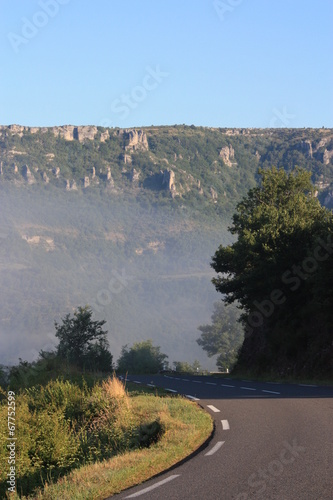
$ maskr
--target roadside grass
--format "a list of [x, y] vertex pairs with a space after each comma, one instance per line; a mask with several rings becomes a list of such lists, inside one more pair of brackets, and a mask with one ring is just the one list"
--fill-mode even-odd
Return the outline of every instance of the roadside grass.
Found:
[[43, 488], [28, 496], [19, 496], [17, 493], [8, 497], [12, 499], [41, 500], [67, 499], [82, 500], [104, 499], [132, 486], [139, 484], [171, 467], [198, 449], [211, 435], [213, 428], [213, 422], [210, 416], [195, 403], [178, 396], [166, 396], [164, 391], [153, 388], [145, 388], [131, 384], [126, 385], [126, 392], [122, 383], [106, 381], [102, 383], [103, 392], [111, 396], [127, 400], [131, 414], [143, 434], [143, 438], [148, 435], [157, 421], [162, 431], [156, 441], [148, 447], [137, 448], [130, 451], [123, 451], [119, 454], [103, 461], [87, 464], [73, 470], [53, 484], [52, 478], [45, 483]]

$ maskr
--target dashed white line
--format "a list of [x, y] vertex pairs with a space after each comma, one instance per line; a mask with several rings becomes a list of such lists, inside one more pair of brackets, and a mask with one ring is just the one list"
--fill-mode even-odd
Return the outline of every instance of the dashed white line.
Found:
[[196, 383], [200, 383], [201, 385], [202, 381], [198, 381], [194, 380], [191, 382]]
[[224, 443], [225, 442], [220, 441], [216, 443], [210, 451], [205, 454], [205, 456], [210, 456], [217, 452], [221, 447]]
[[177, 393], [177, 390], [169, 389], [170, 388], [165, 388], [165, 392], [166, 391], [174, 393]]
[[153, 388], [157, 387], [153, 384], [148, 384], [146, 385]]
[[240, 387], [240, 389], [247, 390], [256, 391], [256, 389], [254, 388], [244, 387]]
[[190, 395], [186, 395], [184, 396], [190, 399], [195, 401], [199, 401], [200, 399], [196, 397]]
[[182, 379], [183, 381], [188, 382], [189, 382], [189, 379]]
[[126, 497], [124, 498], [134, 498], [140, 496], [161, 486], [167, 483], [180, 476], [181, 475], [172, 475], [165, 479], [156, 483], [152, 486], [145, 488], [142, 490]]
[[236, 387], [234, 385], [222, 384], [220, 385], [223, 387], [227, 387], [232, 388]]
[[262, 390], [262, 392], [267, 393], [276, 394], [280, 394], [280, 392], [266, 390]]
[[228, 420], [221, 420], [222, 428], [224, 430], [229, 430], [230, 428], [230, 426]]
[[206, 382], [206, 385], [216, 385], [214, 386], [218, 385], [216, 383]]
[[219, 412], [221, 411], [214, 406], [212, 405], [207, 405], [208, 408], [214, 412]]
[[132, 381], [137, 384], [141, 384], [141, 382], [139, 381]]

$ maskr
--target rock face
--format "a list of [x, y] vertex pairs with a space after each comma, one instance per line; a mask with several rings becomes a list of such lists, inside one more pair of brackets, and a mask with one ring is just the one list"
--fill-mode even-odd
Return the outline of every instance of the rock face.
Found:
[[107, 168], [106, 179], [107, 183], [109, 187], [114, 187], [114, 181], [112, 177], [111, 170], [111, 168], [109, 167]]
[[46, 173], [47, 172], [43, 172], [42, 174], [42, 178], [45, 183], [48, 184], [50, 179], [49, 178]]
[[60, 168], [58, 167], [56, 167], [52, 169], [52, 171], [55, 177], [58, 178], [59, 178], [60, 172]]
[[67, 178], [66, 183], [66, 190], [69, 191], [74, 191], [78, 189], [76, 184], [75, 180], [69, 181]]
[[130, 179], [133, 184], [138, 184], [140, 175], [140, 172], [133, 168], [131, 172], [129, 177]]
[[130, 164], [132, 163], [132, 159], [130, 155], [126, 154], [123, 155], [123, 160], [125, 164]]
[[83, 180], [83, 187], [86, 188], [90, 186], [90, 180], [88, 176], [85, 176]]
[[216, 203], [218, 198], [218, 194], [216, 190], [212, 187], [210, 187], [210, 193], [212, 198], [215, 203]]
[[226, 146], [221, 149], [219, 155], [222, 159], [225, 164], [226, 165], [230, 167], [235, 163], [231, 162], [231, 157], [233, 160], [234, 156], [234, 150], [232, 146], [230, 145], [228, 146]]
[[301, 141], [299, 144], [299, 148], [300, 150], [306, 157], [311, 158], [313, 157], [313, 153], [311, 141], [309, 140], [304, 140], [306, 141]]
[[128, 143], [125, 147], [125, 150], [147, 150], [149, 149], [148, 142], [146, 134], [142, 129], [138, 130], [134, 129], [132, 130], [126, 130], [124, 131], [127, 136]]
[[330, 163], [331, 159], [333, 156], [333, 150], [328, 150], [326, 148], [323, 154], [323, 163], [326, 165]]
[[163, 174], [162, 181], [162, 186], [169, 191], [174, 196], [178, 193], [176, 192], [175, 179], [175, 174], [172, 169], [167, 169], [163, 171], [162, 176]]
[[27, 182], [27, 183], [31, 185], [32, 184], [36, 182], [36, 181], [28, 166], [26, 165], [25, 164], [22, 168], [22, 174], [24, 178]]

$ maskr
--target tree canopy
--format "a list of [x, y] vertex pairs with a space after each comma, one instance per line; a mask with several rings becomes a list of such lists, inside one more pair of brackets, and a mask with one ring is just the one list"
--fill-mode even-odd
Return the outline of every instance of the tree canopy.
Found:
[[78, 307], [72, 318], [68, 313], [62, 320], [62, 325], [55, 322], [56, 336], [59, 340], [59, 344], [57, 348], [57, 353], [60, 358], [66, 359], [70, 362], [82, 368], [101, 371], [110, 371], [112, 368], [112, 356], [108, 349], [109, 345], [108, 341], [106, 337], [108, 332], [102, 329], [106, 321], [93, 321], [92, 318], [93, 311], [88, 306], [84, 307]]
[[[332, 303], [332, 280], [332, 247], [333, 219], [332, 212], [321, 206], [315, 195], [315, 189], [311, 182], [311, 174], [298, 168], [289, 173], [282, 169], [273, 168], [269, 170], [259, 170], [260, 183], [237, 205], [230, 232], [238, 238], [232, 245], [220, 246], [213, 257], [211, 266], [220, 275], [212, 280], [216, 289], [223, 294], [226, 303], [238, 302], [243, 310], [242, 321], [246, 328], [246, 337], [240, 359], [249, 364], [257, 363], [261, 352], [260, 358], [266, 366], [273, 362], [281, 362], [277, 353], [289, 361], [289, 369], [299, 366], [307, 355], [312, 356], [316, 347], [329, 345], [328, 323], [331, 319]], [[320, 332], [314, 331], [320, 325]]]
[[126, 345], [122, 347], [121, 354], [118, 360], [118, 371], [125, 373], [127, 372], [132, 373], [156, 373], [165, 368], [166, 360], [168, 356], [162, 353], [159, 346], [154, 346], [151, 339], [145, 341], [134, 343], [132, 347], [130, 348]]
[[206, 351], [209, 357], [217, 355], [216, 364], [220, 371], [226, 371], [231, 369], [237, 360], [237, 354], [243, 340], [244, 335], [242, 326], [239, 322], [239, 311], [235, 305], [226, 305], [221, 301], [214, 304], [214, 310], [212, 316], [212, 324], [199, 326], [199, 330], [202, 332], [200, 338], [197, 339], [197, 343]]

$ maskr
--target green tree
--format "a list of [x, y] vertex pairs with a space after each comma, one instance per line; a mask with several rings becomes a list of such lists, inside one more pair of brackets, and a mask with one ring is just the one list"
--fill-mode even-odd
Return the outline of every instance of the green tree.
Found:
[[332, 251], [330, 240], [333, 230], [333, 217], [331, 212], [321, 206], [315, 195], [310, 173], [298, 168], [289, 173], [273, 168], [269, 170], [259, 170], [260, 184], [249, 191], [247, 196], [238, 204], [230, 232], [237, 237], [237, 241], [231, 245], [219, 247], [214, 256], [211, 265], [220, 275], [212, 280], [216, 289], [225, 295], [225, 303], [238, 302], [243, 310], [242, 320], [246, 328], [245, 340], [240, 357], [241, 364], [253, 365], [260, 363], [266, 367], [281, 364], [282, 358], [289, 369], [297, 370], [307, 358], [314, 360], [314, 346], [324, 350], [330, 342], [325, 327], [325, 315], [332, 305], [332, 297], [323, 291], [322, 282], [332, 266], [328, 258]]
[[126, 345], [122, 347], [121, 354], [118, 360], [118, 371], [124, 373], [128, 372], [131, 373], [156, 373], [165, 368], [166, 360], [168, 356], [162, 353], [159, 346], [153, 346], [152, 340], [148, 340], [136, 343], [130, 348]]
[[109, 350], [109, 344], [106, 337], [108, 332], [103, 330], [102, 328], [106, 321], [92, 321], [92, 310], [87, 306], [83, 308], [79, 306], [72, 318], [69, 313], [62, 320], [62, 325], [55, 322], [56, 336], [59, 340], [59, 344], [57, 348], [57, 353], [60, 358], [66, 359], [71, 363], [86, 369], [98, 371], [108, 371], [112, 370], [112, 356]]
[[198, 372], [202, 373], [203, 369], [199, 361], [195, 360], [192, 364], [185, 362], [177, 361], [173, 362], [174, 368], [175, 366], [175, 371], [179, 372], [188, 373], [198, 373]]
[[237, 353], [243, 341], [244, 335], [242, 326], [239, 322], [239, 311], [235, 305], [226, 306], [223, 301], [214, 303], [214, 310], [211, 319], [213, 324], [200, 326], [198, 329], [202, 332], [200, 338], [197, 339], [197, 343], [206, 351], [209, 357], [217, 355], [216, 365], [220, 371], [226, 371], [231, 369], [234, 365], [237, 359]]

